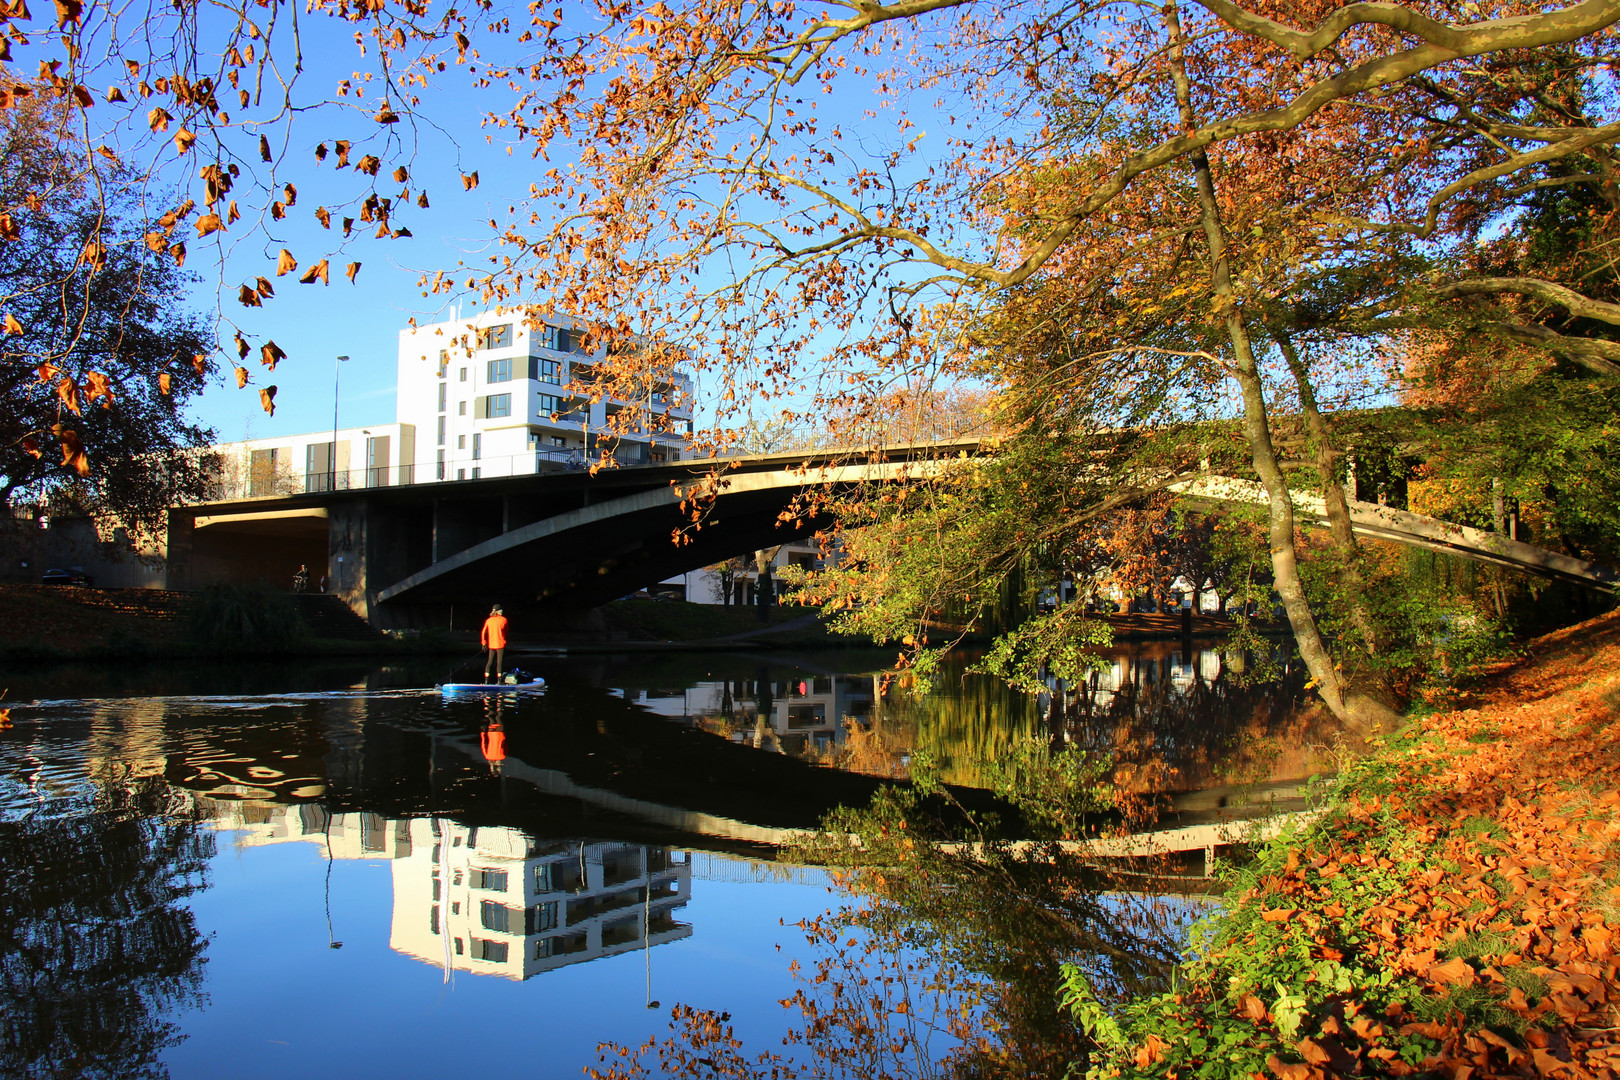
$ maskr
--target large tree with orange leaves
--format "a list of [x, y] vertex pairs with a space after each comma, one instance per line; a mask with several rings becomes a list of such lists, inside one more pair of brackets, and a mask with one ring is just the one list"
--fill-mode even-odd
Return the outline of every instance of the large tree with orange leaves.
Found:
[[0, 286], [10, 301], [0, 345], [0, 505], [52, 506], [67, 498], [76, 510], [102, 513], [137, 533], [160, 533], [171, 504], [203, 495], [208, 475], [200, 451], [211, 434], [185, 419], [183, 408], [213, 367], [201, 317], [181, 306], [185, 272], [150, 252], [127, 215], [135, 197], [116, 175], [101, 176], [102, 199], [94, 198], [62, 154], [61, 113], [29, 105], [0, 116], [0, 197], [15, 208], [7, 217], [14, 238], [0, 244]]
[[[1273, 579], [1325, 701], [1343, 715], [1386, 716], [1337, 670], [1302, 585], [1289, 480], [1274, 444], [1271, 410], [1279, 384], [1304, 401], [1338, 372], [1282, 362], [1272, 310], [1308, 311], [1319, 292], [1312, 279], [1356, 261], [1372, 268], [1327, 321], [1374, 336], [1432, 324], [1532, 341], [1612, 376], [1606, 304], [1574, 283], [1448, 263], [1457, 272], [1407, 281], [1403, 272], [1488, 222], [1525, 186], [1564, 182], [1546, 174], [1574, 162], [1607, 184], [1609, 148], [1620, 133], [1601, 93], [1574, 110], [1548, 91], [1550, 70], [1603, 87], [1620, 0], [1439, 0], [1422, 4], [1196, 0], [1148, 5], [1121, 0], [722, 2], [599, 0], [594, 13], [533, 6], [525, 26], [484, 2], [473, 11], [373, 0], [152, 10], [138, 34], [125, 13], [59, 0], [54, 29], [8, 7], [13, 43], [42, 53], [44, 83], [84, 120], [83, 152], [142, 162], [143, 175], [183, 174], [192, 190], [161, 218], [150, 245], [169, 255], [278, 233], [282, 221], [311, 212], [323, 227], [319, 252], [265, 244], [265, 274], [298, 270], [313, 284], [364, 230], [385, 241], [409, 235], [403, 218], [424, 183], [414, 154], [428, 128], [436, 82], [463, 64], [488, 105], [485, 132], [536, 158], [529, 198], [494, 226], [506, 246], [477, 271], [429, 274], [429, 292], [472, 290], [491, 302], [533, 302], [575, 317], [613, 354], [590, 392], [634, 399], [669, 366], [697, 361], [717, 371], [721, 408], [790, 406], [857, 420], [878, 413], [897, 387], [917, 394], [944, 377], [1001, 378], [996, 357], [975, 349], [972, 328], [997, 296], [1057, 282], [1088, 302], [1094, 359], [1138, 353], [1142, 333], [1182, 319], [1191, 359], [1168, 392], [1224, 395], [1267, 496]], [[351, 33], [366, 70], [307, 93], [305, 39]], [[331, 199], [298, 201], [296, 179], [315, 162], [346, 179]], [[311, 105], [341, 128], [310, 147]], [[242, 304], [274, 296], [267, 275], [240, 287]], [[1334, 453], [1327, 449], [1320, 484], [1332, 489]]]

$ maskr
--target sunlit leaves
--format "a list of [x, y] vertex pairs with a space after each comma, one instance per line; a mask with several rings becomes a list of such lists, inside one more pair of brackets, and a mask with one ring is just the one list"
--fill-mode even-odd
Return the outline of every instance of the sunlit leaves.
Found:
[[58, 441], [62, 456], [62, 465], [71, 469], [81, 476], [88, 476], [90, 472], [90, 465], [86, 449], [78, 432], [62, 424], [54, 424], [51, 431]]
[[322, 259], [310, 265], [299, 278], [300, 283], [310, 284], [318, 280], [323, 284], [329, 284], [328, 277], [328, 260]]
[[199, 217], [195, 224], [198, 238], [205, 237], [224, 228], [224, 223], [218, 215], [213, 213], [209, 213]]
[[261, 348], [261, 362], [268, 369], [273, 371], [277, 363], [286, 358], [285, 352], [273, 341], [267, 341]]
[[282, 248], [278, 257], [275, 274], [280, 276], [297, 269], [297, 261], [289, 250]]
[[93, 404], [99, 400], [104, 408], [111, 409], [116, 399], [109, 380], [105, 373], [92, 371], [86, 374], [84, 389], [86, 405]]
[[78, 383], [71, 376], [65, 376], [57, 381], [56, 386], [57, 395], [63, 407], [77, 415], [81, 415], [81, 397]]
[[234, 373], [238, 389], [245, 387], [249, 380], [249, 370], [241, 366], [235, 366]]
[[271, 385], [261, 388], [260, 393], [261, 406], [266, 413], [273, 416], [275, 410], [274, 401], [277, 391], [276, 385]]

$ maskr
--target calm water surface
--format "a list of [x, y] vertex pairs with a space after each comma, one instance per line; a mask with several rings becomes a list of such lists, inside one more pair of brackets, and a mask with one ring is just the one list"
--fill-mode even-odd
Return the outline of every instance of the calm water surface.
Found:
[[116, 665], [2, 673], [16, 727], [0, 734], [0, 970], [0, 1073], [10, 1076], [443, 1076], [465, 1069], [519, 1076], [578, 1076], [606, 1040], [633, 1046], [665, 1031], [674, 1002], [728, 1012], [750, 1048], [774, 1051], [794, 1019], [777, 1004], [796, 989], [789, 962], [815, 959], [794, 923], [851, 902], [821, 871], [765, 863], [748, 842], [812, 824], [833, 804], [863, 802], [883, 776], [903, 776], [920, 750], [941, 763], [949, 779], [971, 785], [986, 754], [1022, 736], [1079, 743], [1112, 755], [1121, 786], [1178, 791], [1305, 776], [1328, 733], [1295, 709], [1290, 687], [1247, 688], [1218, 652], [1168, 644], [1119, 649], [1089, 683], [1029, 698], [958, 676], [922, 701], [882, 695], [872, 674], [886, 659], [869, 654], [588, 656], [532, 663], [552, 683], [546, 696], [449, 700], [428, 689], [454, 666], [439, 660], [380, 668], [346, 662], [149, 668]]

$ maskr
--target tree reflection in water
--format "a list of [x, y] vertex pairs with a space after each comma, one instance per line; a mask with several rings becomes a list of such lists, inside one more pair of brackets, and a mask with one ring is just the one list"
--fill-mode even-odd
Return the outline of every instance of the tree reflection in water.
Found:
[[983, 767], [1036, 734], [1056, 747], [1073, 745], [1110, 764], [1113, 787], [1126, 794], [1157, 794], [1202, 790], [1216, 785], [1305, 778], [1322, 767], [1323, 752], [1340, 737], [1341, 728], [1325, 710], [1303, 704], [1303, 674], [1285, 646], [1278, 645], [1266, 665], [1276, 678], [1254, 679], [1255, 657], [1235, 663], [1215, 642], [1188, 647], [1177, 641], [1146, 641], [1099, 650], [1105, 667], [1077, 686], [1054, 681], [1038, 698], [1015, 690], [993, 677], [968, 673], [973, 656], [959, 653], [943, 661], [938, 691], [921, 697], [895, 689], [877, 698], [872, 709], [828, 759], [831, 763], [860, 772], [897, 777], [907, 775], [906, 761], [920, 753], [935, 763], [946, 782], [986, 787]]
[[[1137, 893], [1141, 878], [1109, 879], [1053, 842], [1030, 847], [993, 839], [994, 822], [968, 828], [972, 851], [936, 842], [962, 839], [962, 812], [932, 780], [984, 787], [1008, 757], [1035, 741], [1094, 763], [1074, 775], [1106, 778], [1103, 792], [1123, 810], [1133, 797], [1309, 775], [1337, 732], [1329, 717], [1299, 706], [1302, 679], [1281, 647], [1270, 657], [1227, 656], [1175, 642], [1143, 642], [1104, 651], [1108, 668], [1082, 685], [1053, 684], [1038, 698], [1014, 692], [995, 679], [965, 674], [967, 658], [951, 658], [939, 693], [878, 695], [870, 713], [828, 757], [843, 768], [922, 781], [918, 788], [888, 787], [869, 808], [835, 813], [802, 856], [836, 866], [857, 903], [802, 925], [823, 956], [789, 1003], [802, 1016], [796, 1059], [752, 1051], [735, 1040], [723, 1016], [677, 1008], [670, 1037], [633, 1051], [607, 1050], [601, 1077], [824, 1077], [1059, 1078], [1087, 1058], [1086, 1039], [1059, 1006], [1060, 965], [1074, 961], [1103, 997], [1128, 998], [1161, 991], [1184, 946], [1186, 924], [1202, 912], [1199, 902], [1167, 892]], [[1258, 658], [1279, 678], [1268, 682], [1251, 678]]]
[[865, 810], [834, 813], [819, 837], [806, 843], [798, 856], [839, 867], [838, 878], [856, 902], [799, 925], [821, 956], [786, 1006], [797, 1010], [802, 1026], [789, 1037], [796, 1050], [785, 1056], [744, 1046], [735, 1037], [724, 1015], [676, 1007], [669, 1036], [634, 1049], [606, 1046], [594, 1076], [607, 1080], [653, 1077], [723, 1077], [747, 1080], [822, 1077], [1058, 1080], [1087, 1055], [1086, 1040], [1059, 1005], [1060, 966], [1079, 963], [1099, 993], [1123, 997], [1162, 991], [1199, 905], [1185, 897], [1124, 892], [1054, 844], [1028, 846], [995, 840], [971, 827], [972, 849], [935, 841], [961, 838], [962, 812], [943, 791], [924, 789], [889, 787]]
[[86, 797], [53, 799], [50, 806], [0, 820], [0, 989], [0, 1073], [8, 1077], [87, 1077], [160, 1078], [167, 1075], [158, 1053], [179, 1041], [178, 1028], [166, 1017], [180, 1008], [202, 1004], [201, 971], [206, 943], [197, 930], [192, 913], [176, 902], [203, 887], [204, 867], [215, 851], [214, 836], [188, 811], [177, 808], [170, 788], [158, 779], [148, 778], [101, 784]]

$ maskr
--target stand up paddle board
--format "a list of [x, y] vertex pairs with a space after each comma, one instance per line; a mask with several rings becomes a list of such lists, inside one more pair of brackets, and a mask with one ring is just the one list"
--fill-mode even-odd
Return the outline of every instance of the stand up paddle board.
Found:
[[443, 695], [490, 693], [525, 693], [530, 694], [544, 692], [546, 684], [544, 679], [536, 677], [530, 681], [519, 683], [450, 683], [440, 684], [438, 688]]

